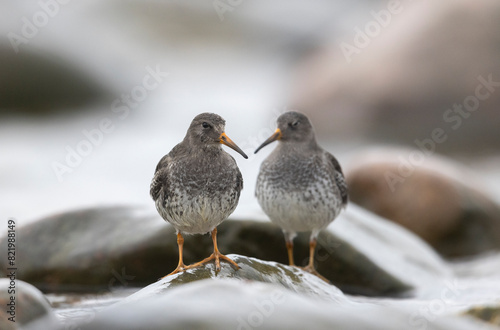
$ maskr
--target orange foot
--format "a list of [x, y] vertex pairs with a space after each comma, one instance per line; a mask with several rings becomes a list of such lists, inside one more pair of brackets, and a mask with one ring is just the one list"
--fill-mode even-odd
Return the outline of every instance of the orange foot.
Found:
[[299, 267], [305, 271], [310, 273], [318, 277], [324, 281], [330, 284], [331, 282], [320, 274], [317, 271], [314, 267], [314, 266], [309, 265], [305, 267]]
[[188, 269], [192, 267], [190, 266], [186, 266], [184, 263], [180, 262], [174, 271], [173, 271], [167, 275], [163, 276], [161, 279], [165, 278], [171, 275], [173, 275], [180, 272], [183, 272]]
[[217, 251], [213, 253], [208, 257], [201, 261], [191, 265], [187, 266], [185, 269], [198, 267], [215, 259], [216, 271], [220, 271], [220, 260], [223, 260], [231, 264], [236, 270], [240, 269], [240, 268], [237, 263], [232, 260], [219, 252], [220, 251]]
[[200, 266], [206, 263], [215, 259], [216, 271], [220, 271], [220, 259], [230, 263], [236, 270], [240, 269], [240, 267], [232, 260], [224, 255], [220, 253], [217, 244], [217, 228], [214, 228], [211, 233], [212, 239], [213, 240], [214, 252], [207, 258], [199, 262], [189, 266], [189, 268], [196, 267]]

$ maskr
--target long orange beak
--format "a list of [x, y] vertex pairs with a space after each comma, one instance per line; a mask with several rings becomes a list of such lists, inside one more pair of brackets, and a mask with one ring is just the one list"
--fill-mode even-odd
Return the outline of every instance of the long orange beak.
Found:
[[281, 139], [282, 135], [282, 133], [280, 129], [278, 127], [273, 135], [272, 135], [257, 148], [254, 153], [255, 154], [261, 149], [269, 144], [273, 142]]
[[246, 159], [248, 159], [248, 156], [231, 140], [224, 132], [220, 135], [219, 142], [219, 143], [223, 144], [231, 148], [239, 153]]

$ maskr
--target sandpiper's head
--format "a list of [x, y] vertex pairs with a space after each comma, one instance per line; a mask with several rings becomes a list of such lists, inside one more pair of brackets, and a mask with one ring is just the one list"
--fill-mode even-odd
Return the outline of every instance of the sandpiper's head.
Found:
[[278, 140], [284, 142], [304, 142], [309, 143], [315, 141], [314, 131], [311, 123], [307, 117], [301, 113], [293, 111], [289, 111], [279, 116], [277, 120], [277, 125], [278, 127], [272, 136], [265, 141], [256, 149], [255, 153], [267, 145]]
[[223, 144], [233, 149], [239, 153], [245, 158], [249, 158], [225, 133], [225, 120], [217, 114], [211, 113], [203, 113], [196, 116], [191, 123], [186, 136], [190, 142], [192, 144], [204, 146], [217, 145]]

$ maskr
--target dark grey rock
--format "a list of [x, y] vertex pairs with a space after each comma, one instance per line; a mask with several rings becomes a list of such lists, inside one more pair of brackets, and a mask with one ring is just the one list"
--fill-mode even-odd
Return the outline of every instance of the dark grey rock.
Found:
[[[175, 237], [171, 240], [161, 238], [168, 237], [169, 227], [160, 219], [138, 214], [139, 211], [132, 208], [111, 207], [92, 209], [63, 213], [46, 218], [17, 230], [18, 242], [23, 242], [17, 245], [17, 261], [21, 266], [18, 271], [18, 277], [46, 291], [92, 291], [112, 288], [117, 285], [123, 285], [129, 281], [137, 286], [150, 282], [163, 272], [163, 260], [173, 260], [177, 257]], [[7, 240], [3, 240], [0, 245], [4, 247]]]

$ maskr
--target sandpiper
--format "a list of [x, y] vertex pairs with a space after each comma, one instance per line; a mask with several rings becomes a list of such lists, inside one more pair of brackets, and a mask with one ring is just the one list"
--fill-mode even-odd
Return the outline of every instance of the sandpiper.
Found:
[[[219, 252], [217, 245], [217, 226], [227, 218], [236, 208], [243, 185], [242, 176], [233, 157], [221, 149], [221, 144], [228, 146], [241, 154], [245, 158], [249, 158], [225, 133], [225, 120], [215, 113], [202, 113], [194, 118], [183, 141], [175, 146], [172, 150], [159, 161], [150, 188], [150, 193], [154, 201], [159, 214], [176, 229], [179, 252], [179, 260], [177, 268], [170, 275], [201, 265], [215, 259], [216, 270], [220, 271], [220, 259], [227, 261], [237, 269], [240, 267], [233, 261]], [[203, 234], [211, 232], [214, 250], [211, 256], [197, 263], [188, 266], [183, 263], [183, 234]]]
[[278, 145], [262, 163], [257, 180], [255, 193], [260, 205], [271, 221], [282, 228], [285, 238], [290, 265], [295, 265], [293, 255], [293, 240], [298, 232], [311, 231], [310, 240], [310, 256], [309, 263], [304, 269], [328, 281], [315, 270], [314, 263], [314, 253], [317, 243], [317, 237], [320, 231], [329, 225], [346, 205], [348, 200], [347, 186], [340, 166], [335, 157], [323, 149], [317, 144], [312, 124], [304, 114], [297, 112], [291, 111], [283, 114], [277, 119], [277, 128], [274, 134], [265, 141], [256, 149], [255, 153], [265, 146], [275, 141], [279, 141]]

